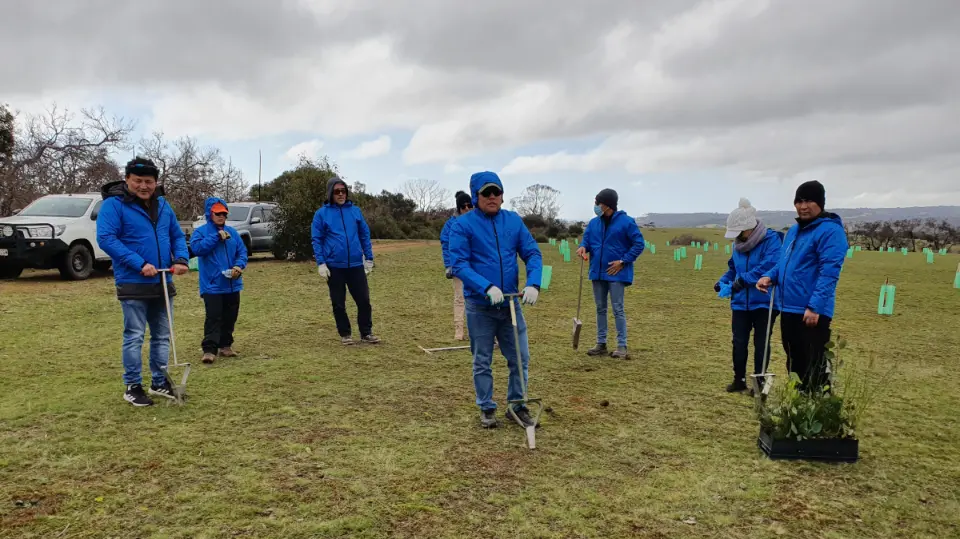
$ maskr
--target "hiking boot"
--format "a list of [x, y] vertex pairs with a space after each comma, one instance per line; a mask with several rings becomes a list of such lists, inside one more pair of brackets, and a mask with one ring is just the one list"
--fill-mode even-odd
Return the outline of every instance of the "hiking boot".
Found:
[[141, 384], [132, 384], [127, 386], [127, 388], [124, 394], [124, 399], [136, 407], [141, 407], [150, 406], [154, 404], [152, 400], [144, 391]]
[[495, 428], [498, 426], [498, 422], [496, 418], [494, 408], [489, 410], [482, 410], [480, 422], [482, 427], [486, 429]]
[[345, 346], [349, 346], [354, 344], [354, 342], [352, 338], [352, 336], [348, 335], [346, 336], [342, 336], [341, 339], [341, 344]]
[[741, 392], [747, 390], [748, 388], [744, 380], [740, 379], [737, 379], [727, 386], [726, 391], [729, 393]]
[[618, 347], [618, 349], [610, 354], [611, 358], [626, 360], [631, 358], [628, 353], [626, 347]]
[[165, 380], [159, 383], [152, 382], [149, 390], [149, 394], [164, 397], [172, 400], [176, 400], [176, 397], [170, 384]]
[[224, 347], [219, 350], [219, 355], [222, 357], [226, 357], [233, 358], [239, 355], [234, 351], [233, 351], [232, 347]]
[[376, 344], [380, 343], [380, 338], [372, 334], [368, 334], [370, 335], [366, 335], [361, 338], [361, 342], [367, 344]]
[[524, 427], [535, 426], [539, 427], [539, 424], [534, 425], [534, 419], [530, 416], [529, 411], [526, 407], [522, 407], [515, 410], [512, 407], [508, 407], [505, 415], [509, 420], [514, 421], [520, 420]]
[[216, 358], [215, 354], [209, 352], [205, 352], [202, 357], [201, 361], [205, 364], [213, 364]]
[[607, 347], [605, 343], [598, 343], [591, 349], [587, 351], [587, 356], [598, 356], [607, 354]]

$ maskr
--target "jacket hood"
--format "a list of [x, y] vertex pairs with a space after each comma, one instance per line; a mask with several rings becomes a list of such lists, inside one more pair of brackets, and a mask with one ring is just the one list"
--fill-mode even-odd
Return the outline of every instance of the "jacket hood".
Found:
[[470, 190], [473, 204], [475, 208], [478, 207], [478, 201], [479, 191], [484, 184], [492, 183], [498, 186], [503, 191], [503, 185], [499, 177], [495, 172], [485, 171], [472, 174], [470, 181]]
[[[135, 199], [135, 195], [128, 190], [125, 180], [117, 180], [119, 181], [110, 182], [102, 186], [101, 191], [101, 195], [104, 200], [114, 197], [119, 197], [123, 198], [125, 202]], [[156, 189], [152, 198], [156, 199], [164, 195], [164, 191], [163, 186], [158, 184]]]
[[204, 214], [208, 223], [212, 223], [212, 208], [216, 203], [220, 203], [227, 207], [229, 212], [229, 207], [227, 203], [222, 199], [218, 197], [210, 197], [206, 199], [205, 206], [205, 212]]
[[336, 185], [343, 185], [347, 192], [347, 198], [346, 202], [350, 202], [350, 195], [349, 186], [343, 180], [338, 177], [334, 177], [334, 178], [328, 181], [327, 188], [327, 193], [326, 204], [334, 205], [332, 198], [334, 189]]

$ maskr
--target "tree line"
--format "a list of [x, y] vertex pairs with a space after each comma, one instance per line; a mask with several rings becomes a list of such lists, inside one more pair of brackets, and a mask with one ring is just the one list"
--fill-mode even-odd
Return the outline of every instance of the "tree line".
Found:
[[902, 249], [906, 248], [912, 251], [919, 251], [926, 247], [936, 250], [949, 249], [953, 246], [960, 243], [960, 229], [946, 220], [926, 219], [906, 219], [886, 222], [866, 222], [858, 223], [848, 230], [848, 237], [852, 244], [858, 244], [869, 250], [884, 250], [888, 248]]

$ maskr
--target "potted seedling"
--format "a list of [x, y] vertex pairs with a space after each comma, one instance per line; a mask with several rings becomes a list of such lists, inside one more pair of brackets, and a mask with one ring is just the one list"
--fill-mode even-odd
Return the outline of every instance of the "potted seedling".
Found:
[[846, 341], [839, 339], [827, 343], [824, 358], [827, 363], [828, 383], [821, 388], [801, 389], [801, 381], [795, 373], [791, 373], [787, 382], [774, 387], [770, 398], [757, 400], [756, 412], [760, 425], [758, 445], [770, 459], [796, 459], [839, 462], [856, 462], [859, 457], [858, 427], [863, 414], [872, 399], [873, 394], [863, 377], [852, 371], [844, 370], [845, 378], [838, 384], [836, 373], [844, 368], [838, 354], [846, 347]]

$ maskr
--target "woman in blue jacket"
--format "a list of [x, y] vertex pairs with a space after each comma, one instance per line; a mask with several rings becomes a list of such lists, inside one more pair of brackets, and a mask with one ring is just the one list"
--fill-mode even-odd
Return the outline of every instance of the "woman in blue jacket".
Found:
[[453, 280], [454, 294], [454, 315], [455, 339], [459, 341], [464, 340], [465, 302], [463, 288], [463, 282], [453, 274], [453, 260], [449, 250], [450, 236], [453, 226], [457, 218], [473, 209], [473, 204], [470, 195], [462, 191], [458, 191], [455, 196], [456, 202], [456, 213], [448, 219], [443, 228], [440, 235], [442, 254], [446, 278]]
[[[762, 373], [768, 334], [770, 314], [768, 296], [753, 289], [762, 276], [776, 266], [780, 258], [782, 247], [780, 235], [767, 227], [756, 217], [756, 210], [747, 199], [742, 198], [738, 207], [728, 215], [726, 238], [736, 240], [732, 255], [728, 263], [729, 269], [720, 279], [714, 288], [722, 297], [730, 297], [732, 313], [733, 382], [727, 386], [727, 392], [739, 392], [747, 389], [746, 368], [750, 335], [753, 330], [754, 350], [754, 374]], [[776, 308], [772, 315], [774, 320], [778, 314]]]
[[585, 259], [590, 258], [589, 278], [592, 282], [597, 314], [597, 345], [586, 353], [591, 356], [607, 355], [607, 300], [608, 294], [613, 308], [618, 341], [617, 349], [609, 356], [620, 359], [628, 359], [627, 338], [627, 323], [624, 304], [625, 289], [632, 284], [634, 276], [634, 263], [645, 249], [645, 241], [635, 219], [618, 209], [618, 193], [612, 189], [602, 189], [596, 197], [594, 211], [597, 216], [588, 224], [577, 254]]
[[237, 231], [232, 227], [226, 225], [229, 210], [226, 202], [219, 198], [211, 197], [206, 200], [205, 207], [206, 224], [193, 231], [190, 243], [191, 249], [198, 257], [200, 294], [204, 301], [206, 314], [204, 328], [204, 336], [201, 345], [203, 351], [202, 362], [208, 364], [213, 363], [218, 354], [223, 357], [237, 357], [232, 348], [235, 325], [238, 318], [240, 303], [240, 293], [243, 289], [242, 274], [247, 265], [248, 255], [246, 248]]
[[798, 214], [797, 223], [788, 232], [784, 241], [784, 249], [778, 265], [765, 274], [756, 285], [759, 290], [767, 293], [771, 286], [777, 286], [775, 302], [781, 312], [781, 330], [783, 346], [788, 358], [788, 370], [801, 378], [801, 388], [806, 391], [819, 391], [828, 383], [824, 350], [831, 333], [830, 327], [834, 314], [836, 289], [848, 246], [845, 229], [840, 216], [825, 211], [825, 189], [818, 181], [811, 181], [801, 185], [796, 192], [795, 205]]

